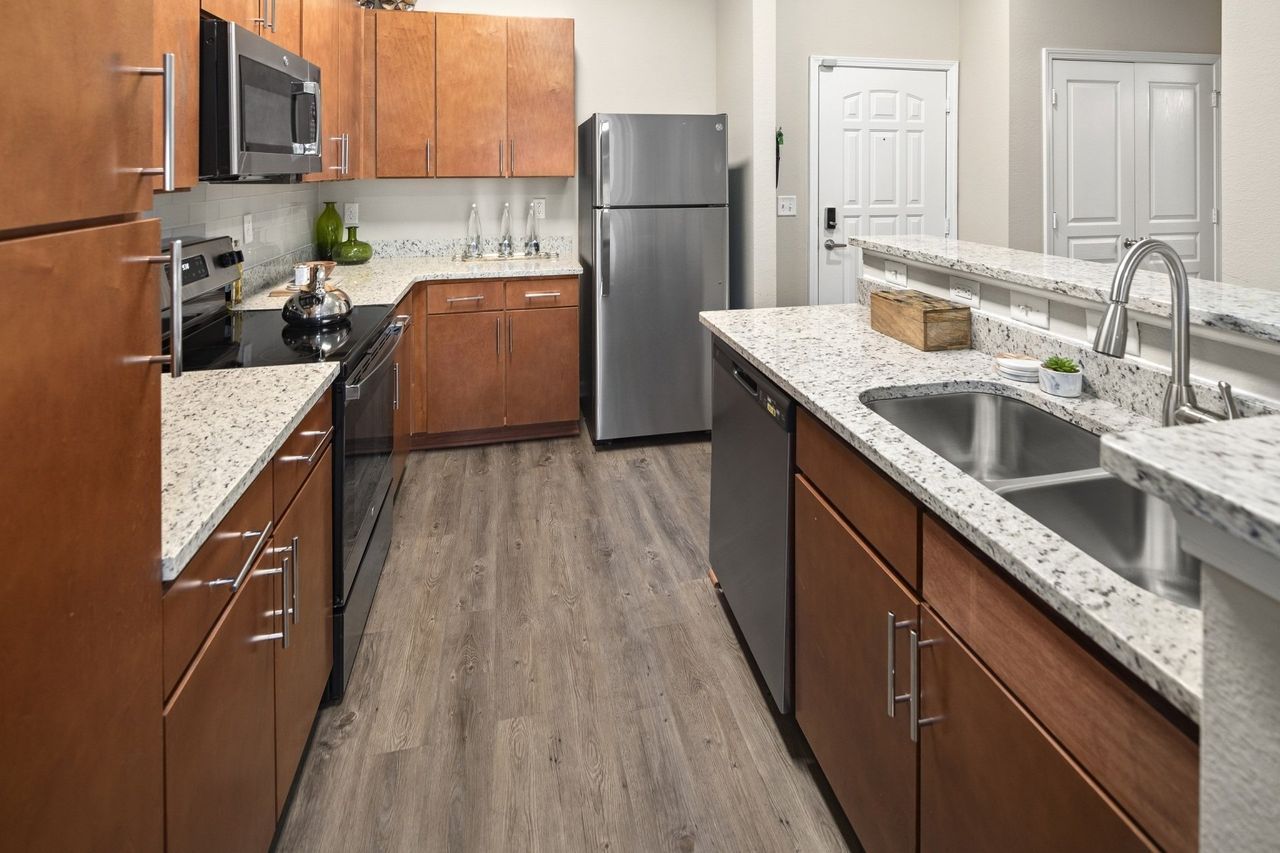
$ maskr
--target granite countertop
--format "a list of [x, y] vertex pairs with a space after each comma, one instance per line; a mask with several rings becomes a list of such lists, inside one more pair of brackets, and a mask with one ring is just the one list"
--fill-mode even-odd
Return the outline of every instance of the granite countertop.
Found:
[[334, 380], [339, 370], [335, 364], [318, 363], [292, 366], [189, 372], [175, 380], [166, 375], [161, 385], [162, 434], [162, 581], [174, 580]]
[[1280, 428], [1280, 415], [1269, 415], [1203, 425], [1184, 425], [1137, 433], [1108, 436], [1103, 441], [1102, 458], [1104, 466], [1129, 483], [1274, 556], [1280, 557]]
[[[907, 236], [849, 239], [849, 244], [870, 252], [942, 267], [1099, 303], [1108, 301], [1115, 266], [933, 236]], [[1267, 341], [1280, 342], [1280, 301], [1272, 291], [1193, 278], [1190, 288], [1190, 323], [1230, 331]], [[1133, 282], [1129, 304], [1133, 310], [1161, 317], [1171, 316], [1171, 290], [1168, 277], [1162, 273], [1140, 272]]]
[[1005, 381], [994, 372], [990, 356], [974, 351], [922, 352], [870, 330], [866, 306], [843, 305], [702, 313], [702, 323], [794, 397], [800, 403], [1052, 608], [1100, 645], [1120, 663], [1193, 719], [1200, 718], [1202, 615], [1131, 584], [873, 412], [862, 401], [873, 398], [965, 390], [993, 391], [1021, 399], [1097, 433], [1155, 427], [1155, 422], [1097, 398], [1062, 399], [1044, 394], [1035, 386]]
[[[501, 279], [532, 277], [577, 277], [583, 271], [578, 263], [565, 258], [549, 259], [521, 259], [463, 262], [437, 257], [375, 257], [365, 265], [337, 267], [330, 282], [347, 293], [354, 305], [395, 305], [418, 281]], [[289, 278], [246, 298], [237, 310], [280, 309], [287, 297], [270, 295], [270, 291], [292, 283]]]

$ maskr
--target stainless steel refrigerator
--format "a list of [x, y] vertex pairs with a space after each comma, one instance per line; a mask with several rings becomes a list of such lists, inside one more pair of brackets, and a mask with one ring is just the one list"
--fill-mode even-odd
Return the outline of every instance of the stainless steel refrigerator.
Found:
[[698, 322], [699, 311], [728, 308], [728, 212], [727, 117], [723, 115], [651, 115], [597, 114], [579, 127], [579, 246], [582, 268], [582, 405], [592, 440], [599, 441], [711, 430], [712, 350], [710, 336]]

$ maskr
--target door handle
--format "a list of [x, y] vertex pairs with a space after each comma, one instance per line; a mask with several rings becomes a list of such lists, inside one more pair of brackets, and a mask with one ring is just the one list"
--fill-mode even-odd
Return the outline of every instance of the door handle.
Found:
[[432, 172], [431, 140], [427, 139], [425, 144], [426, 156], [426, 176], [431, 176]]
[[270, 28], [273, 33], [277, 33], [278, 13], [278, 0], [271, 0], [271, 6], [272, 10]]
[[886, 698], [887, 702], [886, 709], [889, 717], [894, 719], [897, 705], [905, 701], [909, 701], [912, 694], [896, 694], [896, 634], [898, 630], [911, 627], [913, 622], [909, 620], [898, 621], [895, 614], [888, 610], [886, 622], [887, 639]]
[[261, 531], [247, 531], [241, 535], [245, 538], [257, 537], [257, 542], [235, 578], [219, 578], [208, 581], [206, 585], [211, 587], [224, 586], [230, 586], [233, 594], [239, 590], [248, 575], [251, 568], [257, 561], [272, 532], [273, 522], [269, 519]]
[[499, 139], [498, 142], [498, 164], [499, 168], [498, 172], [498, 176], [502, 177], [506, 177], [504, 170], [505, 165], [504, 146], [503, 140]]
[[144, 256], [136, 259], [151, 264], [168, 264], [170, 268], [170, 311], [171, 315], [170, 332], [170, 352], [169, 356], [159, 355], [140, 357], [144, 362], [165, 364], [169, 364], [171, 378], [179, 378], [182, 374], [183, 350], [183, 334], [184, 330], [182, 306], [182, 290], [183, 242], [179, 240], [172, 240], [169, 255]]
[[828, 250], [835, 250], [848, 248], [848, 243], [839, 243], [833, 239], [827, 238], [823, 244], [824, 248]]
[[732, 370], [733, 377], [744, 390], [754, 397], [757, 397], [759, 392], [758, 386], [745, 374], [735, 365]]
[[397, 362], [392, 365], [394, 379], [393, 400], [393, 410], [397, 412], [400, 408], [400, 364]]
[[608, 235], [609, 215], [609, 210], [602, 210], [600, 214], [600, 224], [597, 236], [598, 250], [596, 255], [599, 266], [599, 272], [601, 291], [602, 296], [607, 297], [610, 291], [609, 278], [610, 266], [611, 242]]
[[910, 717], [910, 736], [913, 743], [919, 743], [919, 732], [922, 727], [934, 724], [942, 720], [943, 716], [935, 716], [922, 719], [920, 715], [920, 703], [919, 648], [937, 645], [942, 641], [936, 640], [929, 640], [921, 641], [917, 630], [911, 630], [909, 635], [910, 641], [910, 684], [908, 697]]
[[511, 360], [514, 349], [514, 318], [509, 315], [508, 318], [508, 359]]
[[508, 176], [514, 177], [515, 147], [515, 141], [513, 137], [509, 142], [508, 149]]
[[171, 192], [175, 190], [176, 158], [176, 57], [174, 53], [164, 53], [161, 66], [129, 69], [143, 76], [161, 76], [163, 81], [163, 166], [136, 170], [140, 175], [162, 175], [162, 191]]
[[292, 614], [292, 623], [296, 625], [299, 621], [299, 567], [300, 561], [298, 556], [299, 546], [299, 537], [295, 536], [291, 538], [292, 578], [291, 588]]

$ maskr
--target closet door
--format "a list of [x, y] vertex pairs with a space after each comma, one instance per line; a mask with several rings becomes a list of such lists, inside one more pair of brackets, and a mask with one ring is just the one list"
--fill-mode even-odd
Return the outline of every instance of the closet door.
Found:
[[1163, 63], [1135, 64], [1135, 199], [1136, 235], [1157, 237], [1171, 244], [1179, 253], [1191, 276], [1216, 279], [1213, 213], [1215, 152], [1212, 97], [1214, 66]]
[[1053, 233], [1053, 254], [1062, 256], [1108, 263], [1118, 263], [1124, 238], [1135, 235], [1134, 65], [1130, 63], [1059, 60], [1053, 62], [1053, 85], [1057, 98], [1053, 118], [1053, 211], [1057, 223]]

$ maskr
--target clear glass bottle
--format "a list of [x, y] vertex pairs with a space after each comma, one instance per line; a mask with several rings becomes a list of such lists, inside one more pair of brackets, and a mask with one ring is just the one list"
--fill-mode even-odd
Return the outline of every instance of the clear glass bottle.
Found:
[[509, 257], [514, 254], [513, 245], [511, 217], [510, 207], [509, 203], [504, 203], [499, 234], [498, 255], [505, 257]]
[[530, 202], [526, 220], [524, 250], [526, 255], [531, 256], [536, 256], [541, 252], [540, 243], [537, 227], [536, 209], [535, 204]]
[[466, 235], [466, 244], [463, 257], [468, 258], [480, 257], [482, 253], [482, 240], [480, 220], [477, 205], [472, 203], [468, 217]]

